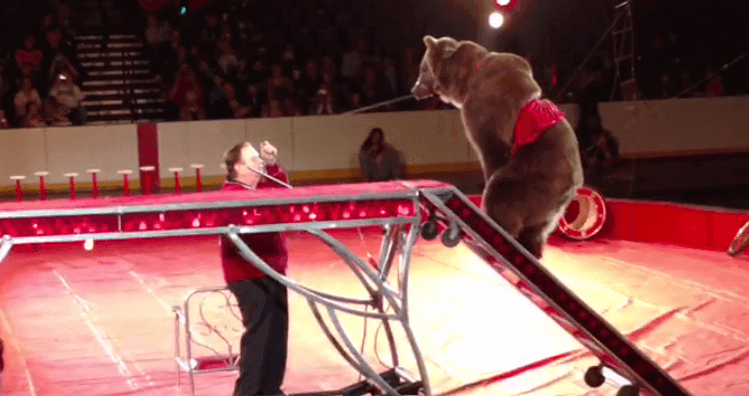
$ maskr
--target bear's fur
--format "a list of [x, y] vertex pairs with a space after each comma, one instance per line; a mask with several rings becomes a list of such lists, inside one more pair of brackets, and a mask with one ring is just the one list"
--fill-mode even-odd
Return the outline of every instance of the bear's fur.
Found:
[[537, 140], [525, 145], [516, 144], [515, 126], [522, 109], [541, 98], [541, 89], [533, 77], [530, 64], [523, 58], [514, 54], [490, 52], [478, 44], [468, 41], [460, 41], [447, 37], [437, 39], [427, 35], [424, 39], [426, 51], [421, 64], [421, 73], [411, 92], [419, 99], [435, 95], [459, 109], [467, 136], [479, 157], [485, 180], [482, 206], [486, 213], [528, 250], [533, 255], [540, 258], [542, 249], [583, 182], [583, 174], [577, 140], [573, 129], [561, 113], [549, 102], [542, 102], [559, 118], [550, 125], [540, 126]]

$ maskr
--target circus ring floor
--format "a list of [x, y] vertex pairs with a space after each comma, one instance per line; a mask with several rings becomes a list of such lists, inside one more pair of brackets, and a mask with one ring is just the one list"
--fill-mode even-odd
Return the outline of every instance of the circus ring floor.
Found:
[[[98, 243], [93, 251], [86, 251], [79, 245], [45, 245], [32, 249], [15, 248], [0, 269], [0, 336], [5, 342], [6, 369], [2, 374], [3, 396], [90, 395], [189, 395], [185, 381], [177, 388], [174, 358], [174, 316], [171, 309], [192, 289], [223, 285], [216, 237], [186, 237], [169, 239]], [[749, 386], [749, 255], [731, 258], [723, 252], [730, 238], [749, 216], [745, 213], [644, 202], [609, 201], [610, 221], [599, 238], [581, 243], [553, 237], [541, 260], [551, 272], [696, 396], [748, 394]], [[425, 356], [434, 393], [462, 395], [614, 395], [617, 389], [607, 384], [592, 390], [582, 381], [585, 368], [597, 363], [584, 348], [465, 247], [446, 248], [438, 241], [418, 240], [413, 252], [410, 303], [412, 326]], [[285, 392], [336, 389], [359, 380], [358, 376], [328, 343], [303, 298], [290, 292], [291, 328]], [[318, 290], [349, 295], [359, 294], [357, 281], [338, 257], [311, 236], [296, 233], [288, 235], [291, 278]], [[366, 335], [365, 355], [375, 361], [387, 351], [373, 321], [365, 324], [362, 318], [345, 318], [344, 323], [357, 343]], [[235, 373], [202, 374], [195, 377], [197, 395], [231, 395]], [[368, 232], [335, 231], [334, 235], [362, 256], [379, 251], [379, 234]], [[235, 336], [239, 336], [238, 326], [228, 326]], [[406, 368], [413, 363], [404, 352]]]

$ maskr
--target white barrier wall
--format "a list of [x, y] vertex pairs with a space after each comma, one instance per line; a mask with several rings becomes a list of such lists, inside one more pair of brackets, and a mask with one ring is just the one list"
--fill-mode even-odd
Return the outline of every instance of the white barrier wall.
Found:
[[645, 156], [680, 155], [704, 152], [708, 153], [737, 151], [749, 151], [749, 97], [724, 97], [720, 98], [699, 98], [672, 100], [601, 103], [599, 109], [605, 127], [615, 133], [619, 140], [621, 153], [626, 156], [641, 157]]
[[67, 179], [62, 175], [66, 173], [79, 173], [78, 180], [88, 181], [92, 178], [85, 172], [89, 169], [100, 169], [99, 180], [104, 182], [121, 180], [121, 176], [117, 174], [118, 170], [125, 169], [138, 170], [138, 151], [136, 125], [113, 125], [105, 127], [92, 126], [36, 129], [17, 129], [0, 131], [0, 143], [4, 149], [0, 165], [0, 185], [7, 185], [11, 184], [8, 178], [13, 175], [23, 175], [27, 177], [23, 184], [35, 185], [39, 179], [33, 173], [47, 170], [46, 182], [50, 184], [67, 183]]
[[[359, 147], [372, 127], [381, 127], [387, 140], [400, 150], [407, 165], [420, 169], [476, 169], [477, 159], [464, 134], [459, 114], [456, 110], [437, 111], [384, 113], [328, 116], [310, 116], [287, 118], [159, 123], [157, 139], [160, 173], [168, 186], [173, 175], [167, 168], [182, 167], [186, 178], [195, 175], [189, 165], [196, 163], [204, 164], [203, 174], [207, 177], [224, 175], [221, 165], [223, 153], [235, 143], [246, 140], [256, 144], [266, 139], [278, 147], [280, 159], [289, 172], [325, 179], [339, 175], [355, 176], [358, 168], [357, 158]], [[625, 156], [634, 157], [749, 151], [749, 96], [640, 102], [603, 103], [599, 106], [605, 127], [613, 131], [620, 141], [621, 151]], [[115, 172], [121, 169], [133, 169], [133, 186], [137, 188], [138, 168], [138, 134], [136, 125], [99, 126], [5, 130], [0, 133], [0, 142], [5, 149], [0, 164], [0, 185], [5, 193], [12, 190], [11, 175], [27, 175], [24, 185], [33, 186], [38, 182], [33, 172], [49, 171], [48, 183], [63, 185], [67, 183], [63, 173], [76, 172], [83, 190], [90, 179], [86, 169], [101, 168], [99, 179], [104, 183], [119, 183], [123, 178]], [[564, 104], [562, 108], [571, 124], [577, 125], [577, 106]]]

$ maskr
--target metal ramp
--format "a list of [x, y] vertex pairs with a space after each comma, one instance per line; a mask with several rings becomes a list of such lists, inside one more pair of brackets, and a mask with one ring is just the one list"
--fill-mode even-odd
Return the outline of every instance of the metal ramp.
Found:
[[449, 247], [455, 246], [461, 241], [493, 268], [599, 359], [600, 365], [589, 368], [585, 375], [585, 382], [592, 387], [602, 386], [606, 379], [603, 374], [605, 367], [630, 382], [619, 389], [618, 396], [650, 395], [657, 396], [686, 396], [690, 394], [667, 373], [634, 346], [627, 339], [559, 281], [538, 261], [456, 188], [420, 188], [416, 182], [412, 187], [419, 189], [421, 207], [427, 211], [426, 221], [421, 228], [421, 236], [426, 239], [434, 239], [441, 234], [442, 242]]

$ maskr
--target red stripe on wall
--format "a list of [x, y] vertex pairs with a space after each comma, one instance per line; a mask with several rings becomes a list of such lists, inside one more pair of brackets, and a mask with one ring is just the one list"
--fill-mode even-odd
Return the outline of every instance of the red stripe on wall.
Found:
[[[157, 124], [139, 124], [137, 129], [138, 139], [138, 155], [140, 167], [149, 166], [155, 167], [155, 171], [151, 172], [150, 177], [151, 191], [156, 192], [160, 189], [160, 178], [158, 152], [158, 137]], [[142, 171], [140, 173], [140, 179], [142, 182], [147, 179]]]

